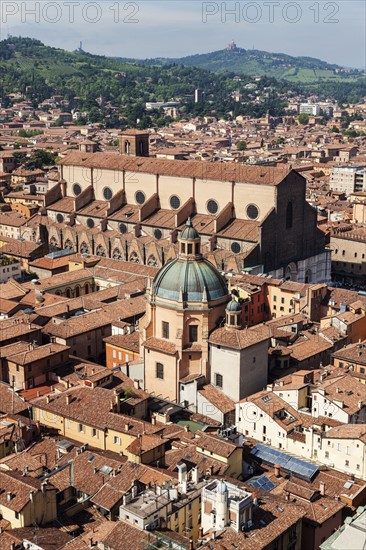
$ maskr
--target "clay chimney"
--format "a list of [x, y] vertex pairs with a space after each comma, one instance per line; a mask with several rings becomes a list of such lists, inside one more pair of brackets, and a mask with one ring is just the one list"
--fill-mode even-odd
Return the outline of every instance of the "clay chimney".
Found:
[[275, 464], [274, 467], [275, 472], [275, 476], [278, 478], [281, 477], [281, 466], [279, 464]]
[[321, 496], [325, 496], [325, 490], [326, 486], [324, 482], [320, 482], [320, 492]]

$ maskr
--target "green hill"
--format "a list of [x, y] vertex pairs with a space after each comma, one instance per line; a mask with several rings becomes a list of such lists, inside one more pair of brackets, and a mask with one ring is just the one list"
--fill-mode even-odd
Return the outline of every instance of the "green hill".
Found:
[[157, 65], [176, 64], [191, 67], [196, 67], [216, 72], [234, 72], [254, 76], [260, 76], [264, 75], [278, 79], [284, 79], [294, 82], [312, 82], [327, 79], [348, 79], [352, 76], [358, 76], [358, 70], [351, 71], [351, 75], [339, 66], [311, 57], [294, 57], [286, 54], [269, 52], [257, 50], [248, 50], [234, 46], [233, 47], [213, 52], [188, 56], [180, 58], [161, 58], [146, 60], [128, 60], [145, 65]]
[[[268, 112], [274, 116], [283, 115], [286, 104], [287, 94], [315, 94], [325, 98], [333, 98], [340, 102], [356, 102], [366, 95], [366, 79], [360, 74], [337, 74], [338, 68], [317, 60], [242, 50], [226, 50], [174, 60], [170, 59], [136, 60], [98, 56], [80, 50], [72, 52], [46, 46], [37, 39], [10, 37], [0, 42], [0, 98], [4, 107], [10, 105], [9, 93], [17, 93], [32, 102], [35, 108], [44, 100], [54, 95], [60, 95], [69, 101], [68, 110], [75, 109], [87, 113], [80, 123], [100, 122], [109, 127], [141, 127], [162, 126], [171, 120], [160, 110], [146, 111], [145, 106], [146, 102], [178, 100], [181, 117], [213, 115], [219, 118], [242, 115], [259, 117]], [[196, 105], [193, 98], [195, 87], [204, 91], [204, 100]], [[253, 74], [261, 77], [256, 79], [254, 96], [247, 84], [253, 82]], [[235, 103], [232, 93], [239, 90], [243, 101]], [[233, 77], [240, 74], [239, 81]]]

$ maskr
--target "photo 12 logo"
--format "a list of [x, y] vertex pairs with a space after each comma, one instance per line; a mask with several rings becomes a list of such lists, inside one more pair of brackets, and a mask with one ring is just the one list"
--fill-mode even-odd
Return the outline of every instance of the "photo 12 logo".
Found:
[[202, 3], [202, 23], [216, 22], [227, 23], [227, 22], [244, 23], [260, 23], [258, 22], [272, 23], [283, 21], [290, 24], [298, 23], [303, 19], [311, 20], [314, 23], [339, 23], [337, 16], [340, 10], [339, 4], [333, 1], [315, 2], [284, 2], [274, 1], [222, 2], [208, 1]]
[[91, 24], [95, 24], [105, 20], [109, 22], [116, 23], [134, 24], [139, 23], [138, 15], [139, 11], [139, 5], [135, 2], [86, 2], [68, 1], [60, 2], [52, 1], [38, 2], [24, 1], [20, 2], [14, 1], [0, 1], [1, 24], [26, 23], [45, 23], [54, 24], [61, 21], [71, 23], [69, 24], [84, 22]]

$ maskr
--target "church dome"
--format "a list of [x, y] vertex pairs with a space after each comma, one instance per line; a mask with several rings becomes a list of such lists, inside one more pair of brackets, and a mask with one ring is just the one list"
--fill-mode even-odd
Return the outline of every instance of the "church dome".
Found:
[[195, 260], [187, 260], [183, 258], [178, 258], [173, 260], [161, 268], [154, 280], [153, 287], [153, 294], [158, 297], [168, 299], [174, 301], [178, 301], [182, 295], [183, 301], [203, 301], [203, 299], [210, 301], [219, 299], [228, 295], [228, 291], [226, 283], [224, 279], [214, 266], [208, 260], [202, 258]]
[[234, 299], [232, 299], [227, 305], [226, 307], [226, 311], [229, 312], [241, 312], [241, 306], [239, 302]]

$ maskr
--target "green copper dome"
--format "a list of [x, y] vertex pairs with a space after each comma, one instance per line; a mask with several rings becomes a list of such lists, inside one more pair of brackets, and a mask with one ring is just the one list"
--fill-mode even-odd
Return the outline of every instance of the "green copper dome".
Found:
[[234, 299], [232, 299], [227, 305], [226, 307], [226, 311], [229, 312], [241, 312], [241, 306], [239, 302]]
[[[228, 290], [224, 279], [214, 266], [207, 260], [203, 258], [196, 260], [188, 260], [181, 258], [177, 258], [165, 265], [156, 276], [153, 283], [153, 294], [158, 297], [168, 299], [174, 301], [179, 301], [181, 292], [184, 301], [201, 301], [207, 297], [207, 301], [217, 300], [228, 295]], [[204, 290], [206, 295], [204, 297]]]

